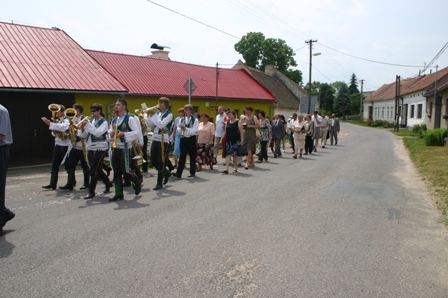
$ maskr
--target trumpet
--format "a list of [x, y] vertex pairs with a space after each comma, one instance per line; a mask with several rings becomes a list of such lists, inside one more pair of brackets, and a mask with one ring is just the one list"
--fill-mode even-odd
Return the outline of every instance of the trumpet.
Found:
[[144, 113], [153, 114], [157, 112], [160, 108], [159, 109], [159, 105], [155, 105], [157, 106], [150, 107], [143, 110], [141, 111]]
[[69, 131], [69, 137], [73, 146], [76, 146], [76, 140], [77, 142], [76, 133], [76, 129], [74, 129], [72, 121], [73, 117], [75, 117], [77, 113], [77, 112], [75, 109], [71, 108], [67, 108], [64, 112], [65, 116], [69, 118], [69, 124], [70, 122]]
[[116, 148], [117, 146], [117, 139], [118, 129], [118, 125], [116, 122], [114, 125], [114, 134], [113, 139], [112, 148]]
[[80, 121], [76, 124], [73, 125], [73, 127], [77, 130], [84, 126], [85, 124], [93, 118], [92, 114], [91, 116], [86, 117]]

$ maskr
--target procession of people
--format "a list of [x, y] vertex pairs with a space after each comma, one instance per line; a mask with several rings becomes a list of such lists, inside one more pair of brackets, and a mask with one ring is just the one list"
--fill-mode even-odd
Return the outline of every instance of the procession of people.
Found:
[[[83, 199], [94, 199], [97, 195], [96, 189], [98, 180], [102, 181], [105, 187], [102, 194], [108, 194], [114, 185], [114, 195], [109, 201], [124, 200], [124, 187], [133, 186], [135, 196], [140, 193], [143, 185], [143, 173], [147, 173], [148, 165], [146, 147], [150, 145], [150, 164], [157, 172], [157, 178], [153, 190], [160, 190], [173, 177], [181, 179], [189, 157], [188, 178], [194, 178], [198, 172], [204, 169], [215, 170], [218, 163], [218, 153], [221, 148], [224, 168], [220, 173], [229, 174], [229, 167], [233, 163], [233, 173], [238, 173], [238, 168], [245, 160], [244, 169], [247, 170], [257, 163], [269, 162], [268, 147], [270, 147], [274, 158], [281, 158], [285, 152], [286, 139], [289, 139], [293, 159], [301, 159], [305, 155], [316, 152], [320, 142], [321, 148], [325, 148], [327, 139], [331, 137], [331, 145], [338, 145], [339, 121], [334, 115], [329, 119], [323, 111], [320, 116], [316, 110], [311, 116], [294, 113], [286, 120], [285, 116], [277, 113], [270, 120], [264, 111], [255, 111], [250, 105], [246, 107], [243, 113], [239, 118], [235, 110], [218, 106], [214, 125], [207, 113], [195, 114], [192, 105], [188, 104], [176, 111], [179, 117], [175, 118], [169, 109], [170, 103], [168, 97], [160, 97], [157, 106], [136, 111], [144, 114], [134, 115], [128, 111], [128, 101], [122, 98], [117, 99], [110, 124], [104, 117], [103, 107], [96, 103], [90, 106], [91, 117], [83, 116], [83, 106], [77, 102], [71, 109], [66, 109], [63, 105], [53, 104], [48, 107], [53, 113], [53, 119], [42, 118], [55, 138], [50, 183], [42, 187], [53, 191], [57, 187], [59, 167], [63, 164], [67, 173], [67, 184], [58, 188], [72, 192], [76, 184], [75, 171], [77, 164], [81, 164], [84, 180], [80, 189], [87, 189], [88, 193]], [[114, 176], [111, 182], [108, 177], [112, 167]], [[148, 132], [152, 133], [151, 141], [148, 145]], [[172, 152], [174, 159], [174, 166], [169, 156]], [[110, 167], [104, 161], [108, 156]]]

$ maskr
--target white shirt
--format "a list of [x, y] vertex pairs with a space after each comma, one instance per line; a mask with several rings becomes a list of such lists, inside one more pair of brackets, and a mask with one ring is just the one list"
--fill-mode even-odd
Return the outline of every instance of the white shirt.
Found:
[[320, 124], [321, 130], [328, 130], [329, 120], [326, 116], [325, 118], [323, 118]]
[[[184, 137], [187, 138], [192, 136], [196, 136], [198, 131], [199, 123], [198, 119], [196, 118], [191, 128], [187, 127], [184, 133]], [[189, 119], [186, 115], [185, 117], [185, 123], [186, 127], [190, 122], [191, 120], [191, 116]], [[177, 129], [179, 132], [180, 133], [182, 132], [181, 127], [178, 126]]]
[[[103, 118], [101, 118], [97, 120], [93, 118], [92, 122], [89, 121], [84, 128], [86, 133], [90, 134], [96, 137], [100, 137], [101, 136], [108, 131], [108, 125], [107, 121], [105, 121], [98, 127], [96, 127], [96, 123], [100, 120]], [[87, 145], [87, 149], [90, 150], [99, 150], [103, 151], [108, 149], [108, 141], [106, 140], [103, 142], [92, 142], [91, 137], [87, 137], [86, 143]]]
[[[173, 121], [173, 114], [171, 113], [166, 117], [163, 120], [162, 117], [166, 111], [164, 112], [156, 113], [152, 116], [150, 118], [149, 114], [146, 119], [146, 123], [148, 128], [150, 128], [155, 127], [154, 132], [152, 138], [153, 141], [157, 141], [161, 142], [162, 138], [162, 135], [158, 131], [164, 128], [172, 121]], [[165, 132], [164, 133], [164, 143], [169, 143], [171, 139], [168, 133], [168, 131], [167, 131]]]
[[[65, 133], [69, 127], [69, 120], [64, 118], [60, 118], [61, 123], [55, 123], [51, 122], [49, 128], [49, 130], [62, 132]], [[63, 140], [58, 137], [53, 131], [52, 133], [54, 137], [55, 135], [55, 145], [64, 146], [69, 146], [71, 143], [70, 138], [69, 140], [68, 136]]]
[[[135, 118], [130, 116], [128, 122], [129, 126], [132, 131], [124, 132], [124, 137], [129, 149], [130, 148], [132, 148], [132, 142], [135, 140], [139, 140], [139, 136], [141, 136], [141, 133], [139, 127], [141, 128], [140, 124]], [[117, 148], [122, 149], [124, 149], [124, 144], [121, 140], [121, 138], [117, 138]], [[116, 117], [118, 118], [116, 123], [119, 125], [122, 123], [126, 114]], [[109, 129], [109, 134], [112, 136], [114, 132], [114, 125], [110, 125], [112, 126]]]
[[[313, 114], [312, 116], [312, 120], [314, 124], [314, 127], [320, 127], [320, 124], [318, 124]], [[318, 114], [317, 119], [320, 121], [318, 122], [322, 121], [322, 117], [319, 115]]]
[[223, 126], [225, 117], [226, 117], [225, 113], [221, 114], [223, 115], [218, 114], [216, 117], [216, 124], [215, 137], [221, 138], [224, 132], [224, 128]]

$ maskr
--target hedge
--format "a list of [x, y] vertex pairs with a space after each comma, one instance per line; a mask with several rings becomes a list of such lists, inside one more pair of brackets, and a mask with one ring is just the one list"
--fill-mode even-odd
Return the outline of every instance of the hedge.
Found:
[[444, 140], [447, 135], [447, 129], [439, 128], [437, 129], [425, 131], [423, 135], [425, 142], [426, 146], [443, 146], [444, 144]]

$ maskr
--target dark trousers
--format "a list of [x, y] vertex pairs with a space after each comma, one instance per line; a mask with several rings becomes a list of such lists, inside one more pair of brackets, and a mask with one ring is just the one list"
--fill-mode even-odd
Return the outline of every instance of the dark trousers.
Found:
[[9, 160], [10, 156], [9, 151], [9, 145], [3, 145], [5, 146], [0, 146], [0, 227], [1, 229], [4, 225], [5, 209], [6, 209], [5, 204], [5, 193], [6, 183], [7, 171], [9, 164]]
[[290, 142], [290, 143], [292, 147], [293, 152], [295, 152], [295, 145], [293, 133], [292, 133], [288, 134], [288, 135]]
[[107, 152], [108, 151], [88, 151], [88, 156], [90, 167], [89, 174], [92, 179], [95, 178], [95, 179], [101, 175], [101, 173], [106, 176], [106, 175], [103, 171], [103, 167], [104, 157], [106, 156]]
[[125, 154], [124, 149], [115, 148], [112, 152], [112, 164], [114, 173], [115, 189], [115, 194], [119, 196], [123, 196], [123, 175], [129, 175], [133, 183], [139, 185], [141, 184], [140, 180], [137, 177], [135, 173], [137, 166], [136, 162], [132, 158], [132, 149], [127, 149], [129, 153], [128, 155], [129, 159], [130, 172], [126, 174], [125, 158]]
[[[143, 136], [143, 150], [142, 148], [143, 154], [143, 159], [147, 161], [148, 161], [147, 150], [148, 142], [148, 138], [145, 134], [145, 136]], [[143, 172], [147, 172], [148, 170], [148, 162], [142, 164], [142, 170]]]
[[195, 166], [197, 153], [196, 146], [197, 141], [196, 140], [196, 136], [192, 136], [192, 137], [185, 138], [181, 138], [180, 141], [180, 156], [178, 164], [178, 168], [176, 173], [178, 177], [181, 177], [183, 171], [185, 167], [187, 153], [189, 155], [190, 161], [190, 173], [191, 175], [195, 175], [196, 170]]
[[[171, 164], [168, 157], [170, 147], [170, 143], [164, 143], [163, 146], [163, 151], [162, 148], [162, 142], [158, 141], [153, 141], [151, 147], [151, 162], [157, 171], [158, 175], [157, 180], [157, 184], [160, 185], [162, 184], [162, 181], [165, 175], [168, 175], [169, 172], [172, 168]], [[164, 152], [164, 161], [162, 158], [162, 152]]]
[[260, 149], [259, 160], [261, 161], [265, 160], [267, 161], [268, 159], [267, 150], [268, 142], [270, 141], [260, 141]]
[[305, 153], [309, 153], [311, 154], [313, 150], [313, 140], [312, 136], [308, 136], [308, 134], [305, 139]]
[[282, 138], [274, 138], [275, 144], [274, 158], [275, 157], [280, 156], [282, 155], [281, 150], [281, 144]]
[[[73, 177], [74, 177], [74, 173], [78, 162], [80, 162], [84, 177], [84, 186], [88, 188], [89, 180], [89, 167], [86, 160], [82, 150], [79, 150], [75, 148], [72, 148], [65, 162], [65, 168], [68, 174], [69, 174]], [[73, 182], [70, 181], [66, 184], [72, 185], [74, 184], [74, 180]]]
[[338, 130], [337, 132], [336, 127], [331, 127], [329, 131], [330, 135], [330, 140], [332, 145], [333, 144], [333, 140], [334, 138], [336, 145], [338, 142]]
[[55, 146], [53, 150], [53, 156], [51, 172], [50, 185], [54, 187], [58, 186], [57, 185], [59, 168], [67, 152], [68, 146], [64, 146], [56, 145]]

